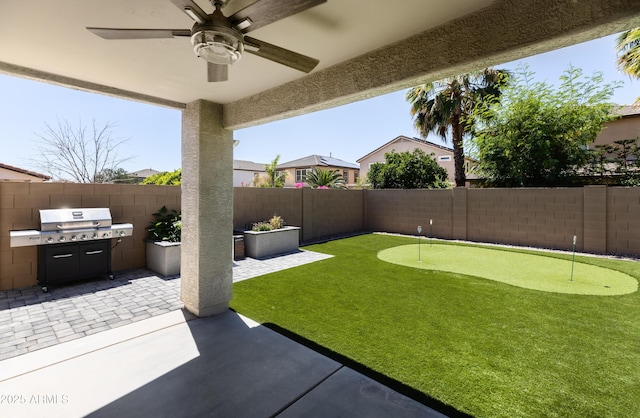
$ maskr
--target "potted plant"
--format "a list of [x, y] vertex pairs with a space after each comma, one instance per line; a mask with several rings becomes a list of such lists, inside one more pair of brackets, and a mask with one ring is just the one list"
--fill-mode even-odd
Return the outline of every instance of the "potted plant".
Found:
[[245, 249], [247, 257], [258, 258], [294, 251], [298, 249], [299, 243], [299, 233], [300, 227], [286, 226], [284, 220], [279, 215], [275, 215], [267, 221], [254, 223], [251, 229], [244, 232]]
[[168, 210], [164, 205], [159, 211], [153, 214], [154, 219], [147, 228], [146, 251], [146, 262], [148, 268], [164, 276], [171, 276], [180, 274], [180, 254], [181, 248], [180, 244], [182, 223], [180, 214], [175, 210]]

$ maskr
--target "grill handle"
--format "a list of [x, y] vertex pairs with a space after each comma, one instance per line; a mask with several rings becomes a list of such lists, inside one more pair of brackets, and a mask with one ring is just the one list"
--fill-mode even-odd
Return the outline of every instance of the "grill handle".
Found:
[[68, 258], [73, 256], [73, 254], [71, 253], [67, 254], [54, 255], [53, 258], [55, 259], [64, 258]]
[[[66, 227], [60, 224], [58, 224], [57, 223], [56, 228], [60, 230], [71, 229], [75, 229], [77, 228], [73, 226], [69, 227]], [[93, 226], [98, 227], [102, 224], [99, 222], [95, 222], [94, 221]]]
[[94, 251], [88, 251], [84, 253], [87, 255], [93, 255], [100, 254], [104, 251], [102, 250], [98, 250]]

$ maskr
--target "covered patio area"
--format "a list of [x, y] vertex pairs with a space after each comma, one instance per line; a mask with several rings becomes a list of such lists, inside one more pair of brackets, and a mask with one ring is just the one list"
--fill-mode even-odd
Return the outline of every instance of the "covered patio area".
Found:
[[[607, 0], [581, 1], [531, 0], [517, 3], [507, 0], [460, 1], [440, 0], [426, 4], [419, 0], [390, 4], [384, 0], [320, 1], [231, 0], [217, 2], [226, 18], [217, 16], [236, 30], [233, 35], [239, 42], [248, 31], [258, 39], [246, 37], [248, 52], [231, 67], [196, 57], [188, 39], [197, 44], [197, 33], [213, 34], [223, 30], [213, 24], [213, 6], [205, 1], [178, 0], [98, 3], [88, 7], [72, 0], [4, 4], [0, 23], [0, 72], [7, 74], [182, 110], [182, 201], [183, 225], [181, 298], [186, 309], [200, 317], [225, 312], [232, 297], [231, 248], [233, 201], [232, 172], [233, 130], [329, 108], [554, 49], [640, 26], [640, 0]], [[147, 33], [140, 39], [141, 29], [164, 29]], [[131, 31], [113, 31], [122, 27]]]
[[[308, 74], [262, 57], [278, 55], [268, 46], [244, 57], [228, 69], [228, 81], [207, 82], [207, 63], [195, 56], [186, 32], [202, 15], [200, 9], [213, 14], [213, 6], [204, 1], [170, 0], [118, 0], [88, 4], [74, 0], [6, 2], [0, 8], [0, 73], [182, 110], [182, 264], [179, 297], [164, 314], [3, 360], [0, 393], [12, 396], [10, 405], [0, 404], [1, 415], [23, 417], [27, 402], [36, 416], [204, 416], [436, 416], [440, 415], [310, 350], [229, 311], [234, 276], [230, 245], [233, 229], [232, 151], [234, 130], [330, 108], [588, 40], [640, 26], [640, 0], [451, 0], [390, 2], [382, 0], [321, 1], [241, 0], [223, 1], [225, 16], [236, 16], [238, 28], [253, 23], [240, 18], [245, 7], [268, 22], [250, 34], [256, 38], [319, 60], [319, 64]], [[85, 28], [165, 29], [158, 39], [103, 39]], [[8, 227], [3, 232], [0, 251], [8, 249]], [[293, 6], [302, 6], [301, 13], [291, 12]]]

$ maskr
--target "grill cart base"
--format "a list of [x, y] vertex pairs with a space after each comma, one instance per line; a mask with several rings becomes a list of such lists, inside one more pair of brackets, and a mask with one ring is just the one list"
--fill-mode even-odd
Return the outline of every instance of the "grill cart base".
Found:
[[113, 279], [113, 275], [111, 271], [111, 240], [98, 240], [96, 241], [48, 245], [38, 246], [38, 284], [42, 286], [43, 292], [47, 292], [50, 285], [91, 278], [102, 277]]

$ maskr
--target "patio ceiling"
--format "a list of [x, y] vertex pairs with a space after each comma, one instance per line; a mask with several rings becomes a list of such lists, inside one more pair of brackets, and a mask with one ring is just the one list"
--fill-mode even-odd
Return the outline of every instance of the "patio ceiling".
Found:
[[[515, 59], [602, 36], [640, 25], [640, 0], [404, 0], [393, 2], [386, 0], [333, 0], [251, 32], [252, 37], [319, 59], [320, 63], [309, 75], [249, 54], [244, 54], [241, 60], [229, 69], [229, 81], [214, 83], [206, 82], [206, 63], [195, 56], [188, 38], [143, 40], [107, 41], [87, 31], [85, 27], [189, 29], [193, 22], [168, 0], [121, 0], [99, 1], [71, 0], [34, 0], [29, 2], [5, 1], [0, 6], [0, 72], [176, 108], [184, 108], [185, 104], [200, 99], [223, 104], [225, 128], [236, 129], [359, 100], [461, 72]], [[224, 11], [227, 16], [249, 4], [254, 0], [232, 0]], [[206, 12], [213, 10], [206, 0], [195, 0]]]

